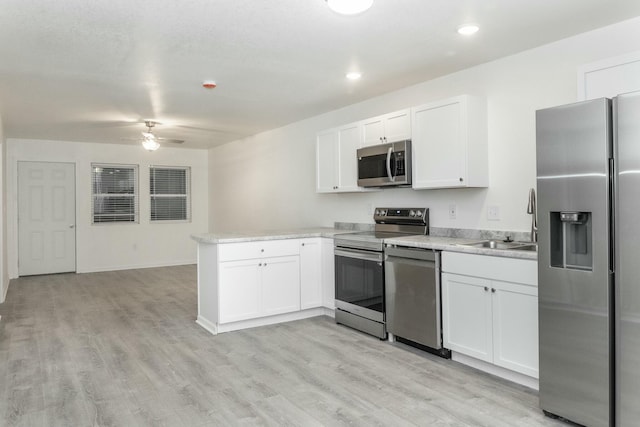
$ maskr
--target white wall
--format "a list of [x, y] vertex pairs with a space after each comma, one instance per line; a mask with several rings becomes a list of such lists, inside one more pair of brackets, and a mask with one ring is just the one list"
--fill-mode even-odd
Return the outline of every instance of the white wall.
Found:
[[[535, 110], [547, 107], [577, 101], [577, 71], [580, 65], [640, 49], [640, 18], [580, 35], [407, 88], [213, 149], [209, 153], [210, 175], [210, 231], [315, 226], [319, 225], [330, 226], [336, 221], [371, 222], [371, 206], [425, 206], [430, 208], [431, 225], [436, 227], [471, 228], [518, 231], [530, 231], [530, 216], [526, 213], [528, 189], [535, 186]], [[486, 189], [430, 190], [392, 189], [366, 194], [315, 194], [315, 134], [321, 130], [400, 109], [465, 93], [485, 96], [488, 104], [488, 123], [490, 186]], [[487, 221], [486, 210], [490, 204], [500, 207], [501, 221]], [[448, 219], [448, 205], [457, 204], [457, 220]]]
[[[22, 161], [70, 162], [76, 165], [76, 211], [77, 273], [89, 272], [196, 263], [196, 243], [190, 239], [190, 234], [207, 232], [208, 206], [207, 202], [208, 188], [208, 163], [206, 150], [194, 150], [165, 147], [151, 153], [138, 146], [15, 139], [7, 139], [7, 185], [8, 205], [7, 220], [9, 225], [7, 238], [9, 250], [8, 264], [10, 278], [18, 277], [17, 251], [17, 229], [17, 162]], [[139, 165], [140, 224], [91, 224], [91, 162]], [[150, 165], [191, 166], [192, 221], [185, 223], [149, 223], [149, 177], [148, 169]]]
[[6, 155], [6, 143], [4, 137], [2, 118], [0, 116], [0, 243], [0, 303], [4, 302], [9, 284], [9, 279], [7, 265], [7, 245], [6, 202], [6, 167], [5, 163]]

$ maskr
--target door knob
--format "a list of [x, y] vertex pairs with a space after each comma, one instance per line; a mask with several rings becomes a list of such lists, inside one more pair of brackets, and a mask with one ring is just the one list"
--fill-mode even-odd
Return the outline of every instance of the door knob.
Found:
[[75, 226], [75, 224], [70, 224], [69, 227], [71, 229], [73, 229]]

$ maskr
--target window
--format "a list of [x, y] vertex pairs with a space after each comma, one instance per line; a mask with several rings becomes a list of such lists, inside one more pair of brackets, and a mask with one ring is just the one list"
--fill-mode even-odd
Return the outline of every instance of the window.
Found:
[[106, 223], [123, 222], [134, 223], [138, 222], [138, 187], [137, 183], [138, 167], [133, 165], [92, 164], [92, 190], [93, 202], [92, 211], [93, 223]]
[[150, 200], [151, 204], [150, 215], [151, 221], [190, 221], [190, 168], [186, 167], [172, 167], [150, 166]]

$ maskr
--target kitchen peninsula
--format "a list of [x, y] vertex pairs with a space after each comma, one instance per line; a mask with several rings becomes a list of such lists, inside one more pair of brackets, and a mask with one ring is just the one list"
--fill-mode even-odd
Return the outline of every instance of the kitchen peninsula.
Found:
[[324, 315], [332, 315], [334, 306], [333, 235], [352, 231], [349, 229], [311, 228], [294, 230], [274, 230], [261, 232], [199, 234], [191, 237], [198, 242], [198, 314], [196, 322], [212, 334]]

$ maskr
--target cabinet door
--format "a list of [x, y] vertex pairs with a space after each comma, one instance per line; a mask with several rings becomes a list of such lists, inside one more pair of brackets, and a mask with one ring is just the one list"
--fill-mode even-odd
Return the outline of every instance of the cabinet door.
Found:
[[319, 238], [317, 239], [305, 239], [300, 244], [300, 305], [301, 309], [306, 309], [322, 306], [322, 287], [321, 264], [321, 242]]
[[337, 184], [336, 175], [337, 177], [338, 159], [337, 148], [339, 135], [337, 130], [333, 130], [318, 134], [316, 144], [316, 192], [335, 192]]
[[359, 122], [319, 133], [317, 137], [316, 148], [316, 191], [320, 193], [349, 192], [367, 191], [357, 185], [357, 149], [361, 147], [361, 126]]
[[262, 311], [262, 315], [272, 315], [291, 312], [300, 310], [300, 265], [299, 256], [286, 256], [288, 257], [267, 258], [263, 259], [261, 268], [262, 282], [261, 293]]
[[351, 125], [339, 128], [338, 148], [337, 187], [338, 191], [345, 192], [361, 191], [363, 189], [357, 186], [357, 149], [361, 146], [360, 142], [361, 132], [359, 124], [355, 123]]
[[504, 282], [492, 281], [493, 314], [493, 358], [494, 364], [534, 377], [538, 379], [538, 304], [536, 287]]
[[369, 119], [362, 121], [362, 146], [368, 146], [383, 143], [385, 134], [384, 121], [384, 116], [380, 116]]
[[412, 109], [412, 124], [413, 188], [440, 188], [465, 186], [467, 153], [466, 142], [466, 134], [462, 117], [464, 107], [459, 99], [455, 98], [450, 102], [439, 104], [430, 104]]
[[490, 284], [489, 280], [446, 273], [442, 273], [443, 307], [443, 339], [445, 347], [484, 361], [492, 362], [492, 318]]
[[226, 262], [219, 263], [219, 322], [224, 323], [248, 319], [256, 317], [260, 315], [260, 285], [261, 261], [257, 259]]
[[392, 142], [411, 139], [412, 135], [410, 110], [409, 109], [391, 113], [385, 116], [385, 132], [386, 142]]
[[333, 239], [323, 238], [321, 246], [322, 254], [322, 262], [321, 266], [322, 270], [322, 290], [323, 306], [330, 309], [335, 309], [335, 268], [334, 247], [334, 243]]

